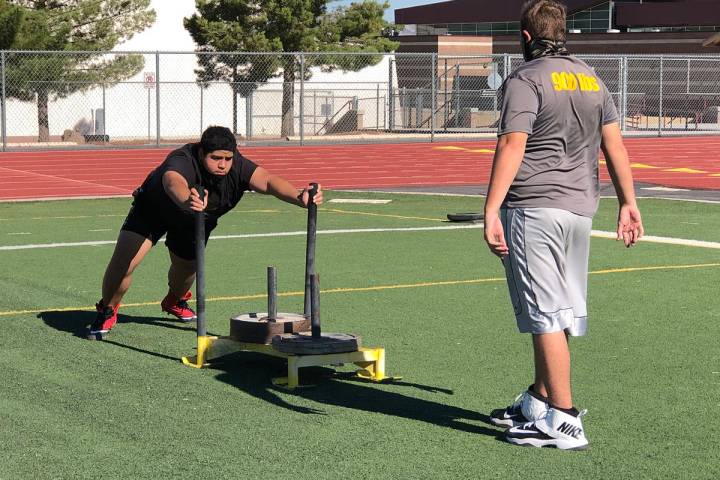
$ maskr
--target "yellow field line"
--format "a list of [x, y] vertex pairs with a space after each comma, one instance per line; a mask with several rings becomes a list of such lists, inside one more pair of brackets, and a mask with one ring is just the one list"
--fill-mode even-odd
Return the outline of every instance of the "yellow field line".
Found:
[[[431, 287], [502, 282], [506, 280], [503, 276], [491, 278], [427, 282], [422, 282], [410, 284], [383, 285], [364, 287], [352, 287], [321, 290], [321, 294], [338, 293], [350, 293]], [[720, 263], [707, 263], [705, 264], [673, 265], [620, 268], [599, 270], [588, 272], [592, 275], [600, 275], [616, 273], [626, 273], [648, 271], [690, 269], [720, 267]], [[76, 306], [74, 307], [48, 308], [43, 309], [8, 311], [0, 311], [0, 317], [16, 315], [36, 314], [48, 311], [58, 312], [80, 310], [92, 310], [93, 306]], [[206, 299], [206, 302], [232, 301], [261, 299], [266, 298], [266, 293], [235, 296], [211, 297]], [[123, 308], [152, 306], [159, 305], [159, 301], [122, 304]], [[278, 292], [278, 297], [293, 297], [305, 295], [303, 291]]]
[[637, 267], [624, 268], [600, 270], [589, 272], [591, 274], [600, 274], [623, 273], [643, 271], [666, 270], [673, 270], [686, 269], [701, 268], [720, 267], [720, 263], [708, 263], [706, 264], [676, 265], [659, 266]]

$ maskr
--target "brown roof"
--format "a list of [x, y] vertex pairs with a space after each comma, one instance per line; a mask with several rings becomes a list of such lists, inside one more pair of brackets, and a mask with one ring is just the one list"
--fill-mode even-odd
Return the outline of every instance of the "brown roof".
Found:
[[[464, 23], [472, 23], [501, 21], [518, 21], [521, 7], [525, 0], [452, 0], [449, 1], [400, 9], [395, 9], [395, 23], [402, 24]], [[589, 8], [606, 2], [609, 0], [566, 0], [562, 3], [567, 4], [569, 14]]]
[[717, 0], [677, 0], [669, 3], [654, 3], [630, 4], [616, 3], [616, 25], [627, 27], [679, 26], [720, 26], [720, 7]]
[[[470, 23], [518, 21], [521, 7], [525, 0], [452, 0], [395, 10], [395, 23], [400, 24]], [[720, 26], [720, 8], [718, 0], [666, 0], [661, 2], [625, 3], [619, 2], [615, 3], [617, 25], [633, 27], [656, 26], [694, 26], [711, 25]], [[609, 0], [563, 0], [568, 8], [569, 15], [607, 2]]]

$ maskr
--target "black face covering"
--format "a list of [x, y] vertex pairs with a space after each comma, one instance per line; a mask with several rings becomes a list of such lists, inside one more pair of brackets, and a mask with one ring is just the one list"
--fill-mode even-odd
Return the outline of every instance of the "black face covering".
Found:
[[533, 38], [528, 43], [521, 31], [521, 42], [523, 51], [523, 55], [526, 62], [546, 56], [571, 55], [565, 46], [565, 42], [557, 42], [549, 39], [541, 38]]

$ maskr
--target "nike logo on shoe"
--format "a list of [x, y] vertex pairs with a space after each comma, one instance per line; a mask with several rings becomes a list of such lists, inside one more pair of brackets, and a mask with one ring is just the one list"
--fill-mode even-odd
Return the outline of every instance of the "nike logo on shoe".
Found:
[[563, 422], [556, 430], [564, 434], [572, 437], [578, 439], [582, 434], [582, 430], [580, 427], [572, 425], [567, 422]]

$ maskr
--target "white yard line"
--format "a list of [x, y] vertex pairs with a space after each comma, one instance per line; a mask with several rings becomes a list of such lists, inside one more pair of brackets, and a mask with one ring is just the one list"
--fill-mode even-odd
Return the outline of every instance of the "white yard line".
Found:
[[388, 204], [393, 201], [390, 199], [361, 199], [336, 198], [330, 199], [327, 203], [352, 204]]
[[[715, 242], [686, 239], [668, 237], [652, 236], [644, 236], [639, 242], [644, 242], [664, 244], [676, 245], [714, 249], [720, 249], [720, 242]], [[616, 239], [617, 236], [615, 232], [608, 232], [593, 230], [591, 236], [599, 238]]]
[[485, 196], [481, 194], [444, 193], [440, 192], [430, 192], [408, 191], [378, 190], [374, 190], [334, 189], [327, 192], [358, 193], [395, 194], [407, 195], [428, 196], [451, 197], [471, 197], [476, 198]]
[[[453, 193], [429, 192], [400, 191], [386, 190], [362, 190], [340, 189], [338, 190], [328, 190], [328, 191], [352, 193], [365, 193], [388, 194], [413, 195], [422, 196], [455, 197], [480, 198], [485, 198], [485, 195], [480, 193], [475, 194]], [[720, 204], [720, 201], [699, 199], [646, 196], [637, 196], [637, 200], [665, 200], [683, 202], [711, 204]], [[613, 195], [601, 195], [600, 199], [608, 199], [615, 200], [618, 198]]]
[[[431, 192], [402, 191], [382, 190], [333, 189], [332, 189], [328, 189], [327, 192], [358, 193], [393, 194], [408, 195], [427, 196], [452, 197], [486, 198], [482, 193], [473, 194]], [[56, 201], [79, 200], [105, 199], [126, 198], [131, 197], [131, 193], [117, 195], [83, 196], [74, 196], [52, 197], [5, 199], [0, 201], [0, 203], [21, 203], [47, 201], [49, 202]], [[720, 204], [720, 201], [712, 200], [682, 198], [645, 196], [637, 196], [637, 199], [648, 200], [664, 200], [710, 204]], [[617, 199], [612, 195], [604, 195], [599, 198], [606, 199]], [[253, 194], [256, 192], [248, 192], [245, 194]]]
[[[418, 227], [388, 228], [342, 229], [320, 230], [317, 234], [325, 235], [375, 233], [402, 232], [443, 231], [477, 229], [483, 229], [483, 223], [470, 224]], [[74, 242], [16, 245], [0, 246], [0, 251], [60, 248], [70, 247], [110, 245], [115, 244], [114, 240], [102, 241]], [[667, 237], [647, 236], [640, 241], [645, 242], [715, 249], [720, 249], [720, 242], [715, 242]], [[305, 236], [307, 231], [296, 231], [247, 234], [225, 235], [210, 236], [213, 240], [266, 238], [300, 236]], [[593, 230], [591, 235], [597, 238], [616, 239], [616, 234], [612, 232]]]

